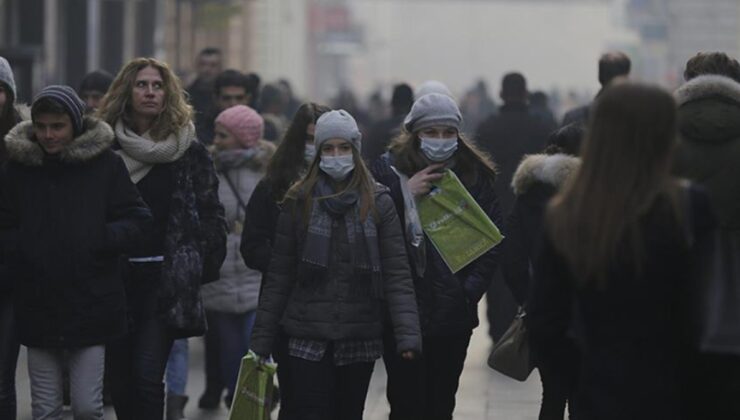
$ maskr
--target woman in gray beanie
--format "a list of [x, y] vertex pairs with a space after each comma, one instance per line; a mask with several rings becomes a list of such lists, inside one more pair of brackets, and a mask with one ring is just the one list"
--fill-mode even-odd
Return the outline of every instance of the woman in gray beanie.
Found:
[[[396, 357], [395, 344], [391, 337], [386, 337], [385, 343], [386, 353], [384, 358], [388, 375], [388, 397], [391, 407], [391, 418], [451, 419], [455, 405], [455, 396], [473, 328], [478, 325], [477, 304], [487, 289], [498, 262], [497, 248], [492, 249], [457, 273], [452, 273], [440, 255], [412, 217], [407, 217], [405, 224], [406, 239], [418, 300], [423, 337], [424, 359], [412, 362], [404, 361]], [[493, 163], [460, 133], [462, 118], [455, 100], [444, 94], [432, 93], [419, 97], [406, 118], [402, 134], [392, 141], [389, 151], [374, 163], [371, 169], [376, 180], [390, 188], [398, 213], [404, 215], [417, 199], [429, 193], [433, 182], [441, 178], [443, 169], [451, 169], [459, 178], [464, 186], [493, 222], [501, 227], [501, 217], [498, 200], [493, 190], [495, 174]]]
[[288, 336], [288, 357], [281, 362], [289, 366], [292, 395], [291, 408], [305, 420], [321, 420], [328, 419], [361, 420], [374, 362], [383, 355], [383, 319], [387, 309], [392, 322], [392, 331], [400, 357], [410, 360], [421, 351], [421, 338], [415, 296], [398, 217], [387, 190], [376, 184], [363, 162], [360, 152], [361, 136], [354, 118], [344, 110], [326, 112], [317, 121], [315, 131], [316, 156], [311, 164], [307, 175], [288, 191], [278, 223], [271, 261], [260, 300], [251, 345], [256, 355], [267, 356], [274, 351], [280, 325]]

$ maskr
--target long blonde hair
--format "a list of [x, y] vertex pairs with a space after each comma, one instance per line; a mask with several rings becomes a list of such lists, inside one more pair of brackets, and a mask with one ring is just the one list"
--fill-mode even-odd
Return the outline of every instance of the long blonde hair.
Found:
[[[360, 217], [361, 221], [365, 221], [369, 214], [375, 210], [375, 206], [374, 197], [376, 186], [374, 179], [364, 162], [359, 152], [353, 146], [352, 150], [354, 166], [353, 175], [342, 191], [338, 191], [334, 196], [338, 195], [345, 191], [357, 190], [360, 195], [359, 203], [360, 207]], [[320, 150], [317, 150], [317, 154], [308, 171], [305, 177], [294, 184], [287, 192], [285, 198], [297, 202], [304, 200], [304, 213], [303, 217], [304, 223], [308, 223], [313, 203], [312, 197], [314, 188], [319, 178], [321, 170], [319, 164], [321, 159], [320, 154]], [[320, 200], [333, 197], [332, 195], [325, 197], [319, 197]]]
[[132, 59], [117, 75], [103, 99], [97, 115], [113, 127], [121, 119], [125, 124], [130, 125], [131, 110], [131, 97], [138, 72], [147, 67], [151, 67], [157, 69], [162, 77], [165, 94], [162, 112], [158, 115], [150, 131], [153, 139], [160, 140], [177, 131], [192, 121], [193, 115], [193, 110], [188, 101], [180, 80], [172, 71], [167, 64], [153, 58], [141, 58]]

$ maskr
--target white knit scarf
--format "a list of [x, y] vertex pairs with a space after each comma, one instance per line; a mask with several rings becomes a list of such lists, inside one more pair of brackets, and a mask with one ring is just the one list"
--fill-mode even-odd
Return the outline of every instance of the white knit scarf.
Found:
[[148, 131], [141, 135], [136, 134], [120, 120], [115, 124], [115, 134], [121, 148], [118, 152], [127, 167], [132, 182], [137, 183], [146, 176], [155, 164], [173, 162], [182, 157], [196, 139], [194, 125], [190, 123], [182, 128], [176, 133], [170, 134], [166, 139], [159, 141], [153, 140]]

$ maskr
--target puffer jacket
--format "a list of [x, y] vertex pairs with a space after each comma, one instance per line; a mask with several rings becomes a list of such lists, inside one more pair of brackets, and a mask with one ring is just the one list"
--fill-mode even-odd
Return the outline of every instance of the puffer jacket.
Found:
[[740, 83], [726, 77], [715, 75], [706, 75], [694, 78], [678, 89], [674, 95], [678, 104], [678, 120], [680, 139], [675, 158], [675, 173], [701, 184], [706, 188], [717, 214], [720, 228], [740, 232]]
[[[424, 276], [420, 276], [415, 271], [416, 264], [411, 264], [418, 302], [422, 331], [425, 336], [448, 336], [468, 333], [479, 324], [477, 304], [487, 290], [493, 275], [496, 270], [500, 251], [498, 246], [493, 248], [457, 273], [453, 274], [428, 238], [425, 237], [426, 256], [427, 260]], [[376, 180], [389, 188], [398, 213], [405, 214], [403, 197], [399, 178], [391, 167], [393, 156], [388, 152], [372, 164], [371, 171]], [[501, 228], [502, 222], [500, 206], [491, 181], [480, 175], [474, 185], [465, 185], [471, 195], [494, 223]]]
[[262, 274], [258, 271], [247, 267], [240, 256], [241, 226], [244, 217], [246, 204], [263, 176], [267, 165], [275, 149], [275, 145], [261, 140], [256, 147], [258, 148], [255, 156], [232, 168], [224, 168], [216, 155], [214, 159], [218, 171], [219, 183], [219, 197], [225, 209], [225, 215], [228, 228], [226, 257], [221, 267], [219, 280], [205, 285], [201, 288], [204, 306], [206, 310], [240, 314], [255, 310], [257, 305]]
[[351, 258], [350, 248], [344, 223], [335, 222], [332, 232], [329, 268], [318, 282], [299, 280], [300, 261], [306, 229], [302, 222], [304, 206], [301, 201], [286, 202], [279, 218], [272, 258], [261, 298], [251, 344], [253, 350], [259, 354], [271, 354], [274, 347], [280, 324], [289, 337], [334, 341], [352, 339], [381, 339], [383, 330], [384, 307], [390, 314], [399, 352], [421, 351], [421, 337], [414, 291], [398, 216], [386, 189], [379, 186], [375, 198], [376, 218], [382, 271], [384, 301], [365, 293], [356, 293], [360, 282], [369, 282], [369, 279], [358, 279]]
[[49, 158], [34, 139], [31, 121], [18, 124], [6, 137], [9, 161], [0, 194], [0, 246], [8, 251], [8, 270], [15, 285], [15, 312], [21, 343], [29, 347], [52, 348], [81, 347], [102, 344], [126, 333], [126, 302], [119, 257], [133, 249], [151, 222], [152, 216], [129, 177], [123, 161], [110, 150], [114, 137], [112, 129], [104, 122], [88, 117], [85, 121], [86, 130], [76, 138], [55, 158]]

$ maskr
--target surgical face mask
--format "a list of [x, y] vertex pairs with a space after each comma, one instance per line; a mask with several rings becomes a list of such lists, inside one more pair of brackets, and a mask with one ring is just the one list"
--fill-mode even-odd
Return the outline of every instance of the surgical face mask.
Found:
[[307, 164], [308, 164], [312, 163], [316, 155], [316, 150], [315, 145], [311, 144], [307, 144], [305, 145], [304, 154], [304, 158]]
[[336, 181], [343, 181], [354, 168], [353, 154], [346, 154], [348, 155], [332, 156], [321, 156], [321, 160], [319, 166], [321, 170], [322, 170]]
[[451, 158], [457, 150], [458, 146], [457, 138], [453, 139], [441, 139], [425, 137], [420, 137], [421, 142], [420, 147], [423, 154], [432, 162], [443, 162]]

